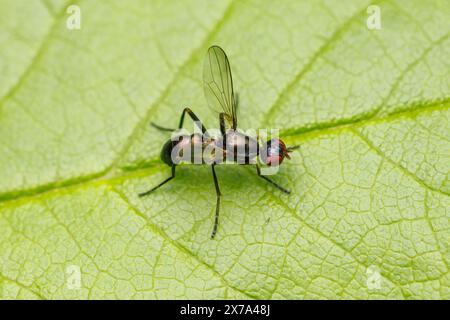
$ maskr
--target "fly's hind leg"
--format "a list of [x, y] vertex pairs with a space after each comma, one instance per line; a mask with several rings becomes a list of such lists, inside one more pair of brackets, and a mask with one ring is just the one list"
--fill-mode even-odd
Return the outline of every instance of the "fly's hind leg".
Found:
[[217, 231], [219, 219], [220, 201], [220, 199], [221, 195], [217, 178], [215, 171], [215, 164], [214, 164], [210, 167], [212, 167], [212, 171], [213, 177], [216, 193], [216, 204], [215, 217], [213, 229], [211, 235], [211, 239], [213, 239], [214, 238]]
[[163, 127], [156, 124], [152, 122], [151, 121], [151, 125], [155, 128], [161, 131], [165, 131], [172, 132], [176, 130], [177, 129]]
[[185, 116], [186, 112], [191, 118], [194, 122], [197, 127], [201, 130], [204, 136], [209, 137], [208, 133], [206, 128], [200, 120], [190, 108], [184, 108], [181, 116], [178, 129], [181, 129], [183, 126]]
[[[186, 112], [191, 118], [194, 122], [196, 126], [200, 129], [205, 136], [208, 136], [206, 127], [204, 126], [200, 120], [190, 108], [184, 108], [182, 114], [180, 118], [178, 129], [182, 129]], [[151, 121], [151, 125], [157, 129], [161, 131], [168, 131], [172, 132], [176, 130], [177, 129], [168, 128], [160, 126], [152, 122]]]
[[262, 178], [276, 187], [283, 192], [287, 194], [290, 194], [290, 191], [281, 186], [272, 180], [265, 176], [261, 174], [261, 172], [260, 168], [258, 164], [256, 164], [256, 167], [258, 176]]
[[165, 184], [171, 180], [175, 177], [175, 166], [174, 164], [171, 168], [171, 176], [163, 181], [159, 184], [151, 189], [145, 192], [137, 194], [141, 197], [148, 195]]

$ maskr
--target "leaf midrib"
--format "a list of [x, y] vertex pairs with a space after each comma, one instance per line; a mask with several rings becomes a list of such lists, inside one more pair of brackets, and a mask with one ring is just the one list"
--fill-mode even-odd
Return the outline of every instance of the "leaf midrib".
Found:
[[[67, 192], [98, 185], [113, 185], [123, 183], [125, 180], [147, 176], [166, 166], [159, 161], [157, 157], [139, 166], [128, 168], [121, 168], [113, 172], [106, 170], [84, 177], [80, 177], [15, 192], [7, 192], [0, 194], [0, 206], [9, 206], [9, 204], [20, 203], [26, 202], [28, 199], [39, 198], [45, 195], [50, 197], [61, 192]], [[450, 98], [442, 102], [432, 103], [427, 106], [391, 114], [385, 117], [364, 119], [348, 123], [345, 122], [319, 128], [307, 129], [300, 129], [296, 132], [287, 132], [280, 136], [297, 141], [308, 141], [324, 135], [338, 135], [345, 132], [368, 125], [391, 122], [401, 119], [413, 119], [423, 114], [450, 109]], [[427, 189], [449, 196], [446, 192], [428, 187]], [[391, 162], [398, 166], [396, 162], [390, 159]], [[410, 171], [409, 174], [414, 175]], [[427, 186], [422, 183], [423, 186]]]
[[[153, 112], [169, 93], [172, 86], [178, 79], [183, 70], [202, 52], [204, 47], [208, 44], [231, 14], [238, 1], [231, 1], [222, 16], [198, 47], [194, 49], [187, 59], [178, 70], [161, 94], [149, 108], [146, 113], [134, 128], [132, 133], [126, 140], [124, 146], [117, 156], [107, 168], [99, 172], [46, 184], [31, 188], [17, 191], [9, 191], [0, 193], [0, 204], [25, 198], [34, 197], [43, 194], [56, 192], [75, 187], [80, 187], [98, 182], [106, 183], [135, 176], [134, 172], [148, 169], [157, 165], [159, 159], [155, 158], [134, 167], [118, 167], [141, 131], [149, 121]], [[315, 125], [286, 130], [281, 133], [281, 137], [301, 138], [305, 140], [328, 133], [335, 133], [351, 127], [361, 126], [375, 121], [380, 122], [387, 122], [395, 118], [409, 116], [415, 116], [418, 112], [448, 109], [450, 98], [440, 101], [422, 102], [420, 106], [413, 109], [407, 109], [403, 111], [389, 113], [384, 117], [378, 117], [379, 112], [383, 105], [381, 104], [375, 108], [375, 112], [370, 112], [335, 121], [323, 122]], [[277, 108], [293, 86], [311, 69], [315, 61], [332, 47], [333, 43], [337, 41], [345, 32], [356, 18], [365, 13], [365, 7], [357, 12], [338, 27], [328, 40], [314, 53], [309, 61], [296, 75], [282, 91], [267, 113], [265, 118], [264, 123]], [[14, 93], [23, 81], [35, 63], [44, 52], [55, 27], [63, 16], [65, 10], [63, 10], [54, 22], [32, 62], [10, 93], [2, 99], [0, 105]], [[432, 49], [434, 45], [443, 41], [450, 36], [449, 32], [423, 51], [421, 55], [406, 67], [397, 79], [383, 102], [387, 101], [405, 74]], [[385, 1], [381, 0], [378, 4]]]

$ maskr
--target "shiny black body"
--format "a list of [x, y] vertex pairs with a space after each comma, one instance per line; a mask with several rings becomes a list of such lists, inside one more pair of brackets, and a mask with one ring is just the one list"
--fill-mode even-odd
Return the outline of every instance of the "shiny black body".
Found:
[[[273, 138], [260, 147], [258, 140], [237, 130], [237, 117], [236, 112], [239, 99], [234, 94], [231, 70], [228, 59], [224, 51], [219, 46], [213, 46], [208, 49], [203, 71], [204, 92], [209, 105], [213, 110], [223, 110], [219, 113], [220, 133], [218, 137], [211, 137], [204, 125], [190, 108], [184, 108], [180, 118], [178, 129], [182, 129], [186, 113], [191, 118], [201, 133], [173, 135], [171, 139], [165, 142], [161, 151], [161, 160], [171, 167], [171, 176], [166, 179], [148, 191], [140, 193], [141, 197], [148, 195], [174, 178], [177, 165], [181, 163], [200, 164], [206, 164], [211, 166], [212, 173], [216, 194], [216, 203], [215, 218], [211, 238], [215, 236], [218, 225], [221, 194], [215, 169], [216, 165], [224, 163], [235, 163], [243, 165], [256, 165], [257, 175], [288, 195], [290, 191], [282, 187], [261, 173], [258, 161], [260, 158], [262, 163], [268, 166], [279, 166], [285, 157], [289, 159], [288, 153], [297, 147], [286, 148], [285, 144], [279, 139]], [[155, 128], [164, 131], [174, 131], [176, 130], [161, 127], [152, 123]]]
[[234, 162], [234, 163], [243, 165], [256, 164], [259, 153], [260, 147], [256, 139], [238, 131], [232, 130], [228, 130], [225, 134], [215, 138], [209, 138], [199, 134], [185, 135], [176, 136], [166, 142], [161, 151], [161, 160], [165, 163], [170, 166], [178, 164], [182, 162], [193, 164], [217, 164]]

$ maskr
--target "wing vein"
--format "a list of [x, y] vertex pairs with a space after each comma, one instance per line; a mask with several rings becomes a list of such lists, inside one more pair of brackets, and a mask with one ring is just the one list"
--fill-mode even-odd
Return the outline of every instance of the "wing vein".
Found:
[[231, 69], [228, 59], [223, 49], [217, 46], [213, 46], [208, 49], [208, 52], [204, 64], [203, 74], [204, 90], [206, 99], [210, 108], [216, 111], [219, 109], [225, 114], [225, 118], [231, 128], [235, 129], [237, 124], [235, 103]]

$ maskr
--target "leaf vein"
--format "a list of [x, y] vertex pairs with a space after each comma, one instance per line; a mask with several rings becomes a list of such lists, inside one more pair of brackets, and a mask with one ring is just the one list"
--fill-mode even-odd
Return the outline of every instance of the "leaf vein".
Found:
[[115, 188], [110, 189], [118, 195], [123, 202], [131, 209], [131, 211], [144, 220], [149, 229], [155, 234], [158, 235], [173, 246], [178, 251], [192, 258], [196, 261], [202, 266], [211, 271], [213, 275], [217, 277], [225, 286], [230, 288], [252, 299], [259, 299], [259, 297], [250, 294], [240, 289], [233, 286], [226, 281], [221, 274], [210, 265], [205, 262], [201, 260], [196, 256], [187, 248], [175, 240], [171, 238], [161, 229], [156, 225], [152, 223], [146, 215], [141, 212], [133, 205], [130, 202], [124, 194], [120, 191]]
[[361, 140], [372, 150], [378, 155], [399, 169], [405, 174], [410, 177], [418, 183], [424, 188], [441, 194], [446, 196], [450, 196], [450, 194], [442, 190], [436, 188], [428, 184], [416, 175], [403, 166], [387, 156], [382, 150], [377, 147], [370, 141], [368, 137], [351, 127], [351, 132]]

